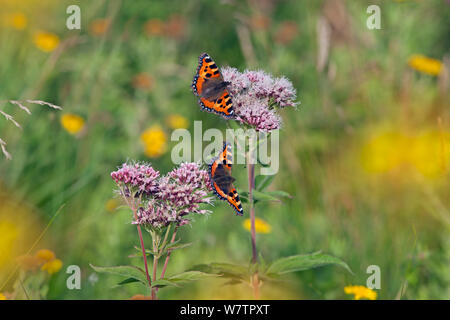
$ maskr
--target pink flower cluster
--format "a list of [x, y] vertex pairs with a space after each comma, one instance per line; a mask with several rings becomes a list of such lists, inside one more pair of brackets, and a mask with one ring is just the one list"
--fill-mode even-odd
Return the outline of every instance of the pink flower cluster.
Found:
[[269, 132], [281, 128], [281, 119], [275, 107], [283, 108], [284, 107], [294, 107], [297, 105], [296, 101], [296, 91], [291, 82], [286, 77], [275, 78], [269, 74], [263, 71], [253, 71], [247, 70], [242, 73], [235, 68], [227, 67], [222, 69], [224, 80], [231, 83], [228, 87], [233, 99], [233, 104], [237, 118], [242, 123], [249, 125], [259, 131]]
[[157, 180], [161, 174], [150, 166], [145, 164], [134, 163], [136, 164], [130, 164], [124, 163], [118, 170], [111, 173], [112, 179], [118, 184], [122, 184], [127, 187], [129, 191], [134, 192], [132, 191], [143, 192], [149, 194], [153, 193], [157, 191]]
[[[211, 189], [211, 185], [209, 175], [206, 170], [201, 169], [197, 163], [183, 163], [163, 177], [159, 177], [159, 173], [155, 171], [148, 165], [133, 165], [123, 164], [121, 168], [111, 174], [112, 178], [118, 185], [122, 195], [131, 198], [133, 202], [139, 193], [135, 193], [123, 191], [123, 187], [133, 190], [144, 190], [151, 184], [153, 192], [144, 193], [139, 199], [137, 214], [137, 219], [132, 223], [141, 224], [155, 228], [161, 228], [173, 223], [179, 226], [187, 224], [191, 221], [185, 217], [190, 213], [203, 214], [211, 212], [200, 208], [202, 204], [212, 204], [213, 198], [209, 196]], [[147, 179], [143, 179], [142, 176], [146, 178], [150, 176], [154, 179], [151, 182]]]

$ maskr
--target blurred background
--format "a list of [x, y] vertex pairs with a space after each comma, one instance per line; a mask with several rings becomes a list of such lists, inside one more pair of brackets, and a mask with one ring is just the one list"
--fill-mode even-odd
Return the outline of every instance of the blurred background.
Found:
[[[0, 155], [0, 293], [13, 292], [19, 256], [49, 248], [63, 264], [47, 277], [49, 299], [127, 299], [143, 291], [137, 285], [114, 287], [119, 278], [93, 272], [88, 263], [104, 266], [141, 263], [139, 258], [129, 258], [139, 241], [128, 210], [117, 208], [110, 172], [127, 159], [147, 160], [163, 173], [172, 170], [170, 133], [177, 128], [193, 128], [193, 120], [203, 120], [203, 128], [227, 128], [225, 122], [200, 110], [190, 88], [200, 52], [208, 52], [220, 66], [230, 65], [239, 69], [262, 69], [277, 76], [287, 76], [298, 90], [299, 110], [282, 110], [284, 124], [280, 134], [280, 170], [271, 188], [289, 192], [294, 197], [281, 203], [257, 206], [256, 213], [265, 223], [256, 237], [265, 260], [320, 250], [346, 260], [355, 275], [331, 266], [290, 275], [282, 283], [262, 286], [262, 299], [349, 299], [343, 288], [348, 285], [366, 285], [368, 265], [377, 265], [382, 269], [378, 299], [450, 299], [450, 133], [449, 102], [450, 2], [445, 0], [363, 1], [328, 0], [318, 1], [253, 0], [243, 1], [130, 1], [0, 0], [0, 110], [13, 116], [23, 129], [0, 115], [0, 135], [13, 159]], [[226, 203], [219, 201], [210, 217], [196, 217], [195, 222], [181, 232], [183, 240], [194, 244], [173, 254], [168, 273], [177, 273], [199, 263], [220, 261], [247, 264], [251, 256], [250, 233], [243, 224], [246, 217], [237, 217]], [[160, 299], [190, 299], [253, 298], [250, 286], [223, 286], [224, 280], [216, 279], [159, 291]], [[70, 265], [79, 265], [82, 277], [81, 290], [67, 290], [65, 269]], [[63, 107], [62, 111], [27, 103], [31, 116], [7, 100], [41, 99]], [[66, 29], [67, 7], [73, 3], [81, 7], [81, 30]], [[381, 30], [366, 28], [367, 7], [373, 3], [381, 7]], [[247, 190], [244, 166], [235, 166], [238, 190]]]

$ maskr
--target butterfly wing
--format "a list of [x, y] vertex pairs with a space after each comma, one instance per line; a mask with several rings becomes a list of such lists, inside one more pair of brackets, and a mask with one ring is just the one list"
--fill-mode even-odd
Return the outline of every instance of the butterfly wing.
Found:
[[231, 97], [226, 87], [228, 83], [224, 82], [222, 74], [216, 64], [206, 52], [199, 56], [199, 64], [192, 83], [192, 88], [195, 95], [199, 97], [199, 104], [205, 111], [216, 113], [226, 118], [234, 117], [234, 111]]
[[238, 215], [243, 215], [243, 210], [239, 196], [235, 188], [232, 183], [235, 179], [231, 176], [232, 160], [232, 152], [231, 147], [228, 143], [224, 143], [223, 149], [219, 156], [216, 158], [210, 166], [211, 183], [214, 191], [218, 197], [222, 200], [226, 200], [234, 209]]
[[206, 53], [204, 53], [199, 56], [199, 62], [195, 76], [192, 83], [192, 87], [194, 94], [198, 96], [202, 95], [203, 90], [205, 82], [213, 78], [223, 81], [223, 78], [217, 66], [210, 56]]
[[199, 102], [200, 106], [204, 109], [209, 112], [213, 112], [225, 117], [225, 118], [229, 118], [234, 117], [234, 113], [232, 101], [228, 91], [224, 88], [222, 95], [217, 99], [211, 101], [204, 97], [200, 97]]

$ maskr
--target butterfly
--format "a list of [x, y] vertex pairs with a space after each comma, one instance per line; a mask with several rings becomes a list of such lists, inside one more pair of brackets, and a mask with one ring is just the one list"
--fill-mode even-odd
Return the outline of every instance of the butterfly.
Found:
[[216, 113], [226, 118], [232, 118], [235, 116], [231, 97], [229, 92], [226, 87], [232, 83], [225, 81], [219, 69], [213, 60], [207, 53], [204, 53], [199, 56], [199, 64], [195, 75], [192, 84], [193, 93], [200, 98], [198, 101], [203, 110], [210, 112]]
[[237, 215], [243, 215], [243, 210], [239, 196], [233, 184], [235, 180], [231, 175], [232, 161], [232, 149], [229, 143], [224, 142], [223, 149], [219, 156], [213, 160], [213, 162], [209, 165], [211, 181], [214, 192], [221, 200], [226, 200], [233, 208], [236, 212]]

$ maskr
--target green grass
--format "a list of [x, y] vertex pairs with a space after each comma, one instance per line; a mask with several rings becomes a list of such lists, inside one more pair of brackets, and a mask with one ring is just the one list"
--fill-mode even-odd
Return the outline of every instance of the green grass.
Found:
[[[46, 224], [62, 204], [67, 205], [47, 233], [41, 247], [48, 246], [64, 261], [64, 267], [50, 282], [49, 299], [125, 299], [142, 292], [134, 284], [111, 289], [120, 279], [101, 274], [94, 285], [87, 279], [93, 272], [88, 263], [105, 266], [127, 264], [138, 240], [135, 228], [130, 222], [131, 214], [122, 208], [113, 214], [105, 210], [105, 202], [112, 197], [114, 185], [108, 174], [126, 159], [150, 160], [157, 169], [167, 173], [172, 167], [170, 151], [158, 159], [146, 159], [139, 138], [142, 131], [152, 124], [160, 124], [171, 134], [164, 121], [169, 114], [178, 113], [192, 121], [201, 119], [204, 128], [226, 129], [226, 123], [217, 117], [200, 111], [190, 89], [198, 55], [206, 50], [222, 66], [263, 69], [277, 76], [284, 75], [294, 82], [301, 104], [298, 110], [283, 110], [284, 126], [281, 132], [280, 169], [272, 188], [289, 192], [295, 197], [282, 203], [256, 207], [256, 213], [273, 227], [271, 234], [258, 235], [258, 248], [267, 260], [320, 250], [344, 259], [354, 271], [354, 277], [338, 267], [326, 267], [294, 274], [278, 285], [262, 287], [262, 298], [327, 299], [346, 298], [342, 287], [351, 284], [366, 284], [368, 265], [380, 265], [382, 281], [379, 299], [395, 299], [403, 283], [408, 283], [403, 299], [450, 299], [448, 219], [450, 206], [448, 169], [438, 179], [428, 180], [407, 169], [380, 175], [366, 173], [361, 165], [360, 153], [371, 133], [386, 124], [396, 129], [417, 132], [424, 128], [437, 128], [437, 117], [441, 118], [445, 130], [449, 130], [448, 92], [439, 92], [439, 79], [410, 70], [407, 63], [412, 54], [423, 54], [440, 60], [448, 53], [450, 45], [446, 23], [450, 14], [450, 6], [444, 1], [369, 1], [345, 2], [355, 40], [341, 42], [333, 32], [328, 69], [320, 74], [316, 69], [317, 44], [316, 25], [324, 1], [277, 1], [265, 14], [272, 20], [268, 30], [250, 30], [250, 44], [255, 58], [248, 62], [236, 30], [242, 27], [239, 17], [252, 17], [259, 9], [245, 2], [234, 5], [213, 1], [175, 1], [170, 6], [164, 1], [87, 1], [82, 3], [82, 31], [70, 31], [65, 28], [65, 9], [70, 1], [49, 1], [24, 8], [5, 8], [24, 11], [29, 18], [27, 29], [21, 31], [4, 27], [0, 28], [0, 99], [41, 99], [62, 106], [65, 112], [79, 114], [87, 120], [87, 133], [77, 138], [65, 132], [58, 121], [62, 113], [39, 106], [31, 106], [31, 117], [12, 106], [4, 106], [23, 126], [22, 132], [0, 118], [0, 137], [7, 142], [13, 161], [0, 157], [0, 192], [18, 203], [33, 208], [42, 225]], [[251, 257], [250, 235], [242, 226], [243, 218], [237, 217], [225, 203], [218, 202], [211, 217], [196, 217], [192, 227], [183, 228], [182, 237], [194, 245], [173, 254], [168, 273], [180, 272], [196, 264], [216, 261], [247, 263]], [[208, 280], [180, 288], [160, 290], [160, 299], [223, 297], [251, 298], [250, 288], [220, 287], [224, 280]], [[142, 27], [147, 20], [156, 18], [166, 21], [174, 13], [186, 18], [186, 33], [183, 39], [146, 36]], [[62, 41], [76, 37], [76, 43], [59, 53], [42, 53], [32, 43], [34, 30], [47, 30], [58, 34]], [[299, 33], [293, 41], [285, 45], [277, 43], [276, 33], [282, 21], [296, 21]], [[82, 291], [67, 291], [65, 268], [73, 263], [82, 268]], [[366, 30], [366, 7], [374, 2], [380, 5], [382, 12], [382, 30]], [[93, 37], [88, 30], [93, 18], [112, 18], [112, 29], [103, 37]], [[155, 81], [152, 91], [145, 92], [132, 88], [132, 77], [141, 72], [148, 72]], [[236, 165], [233, 173], [237, 178], [238, 189], [246, 190], [245, 167]], [[0, 269], [0, 281], [6, 277], [9, 269]]]

